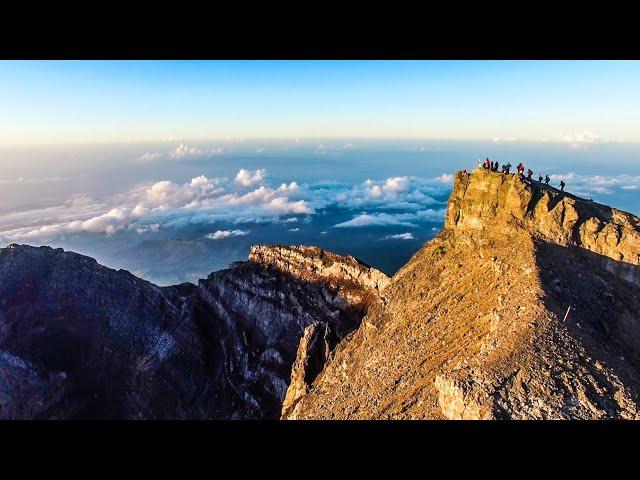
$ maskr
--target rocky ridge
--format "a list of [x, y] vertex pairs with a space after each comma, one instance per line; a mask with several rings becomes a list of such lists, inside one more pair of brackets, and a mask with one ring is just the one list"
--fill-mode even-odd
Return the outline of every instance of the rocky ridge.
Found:
[[640, 331], [638, 274], [639, 218], [521, 178], [479, 169], [468, 175], [457, 173], [447, 212], [445, 229], [425, 246], [397, 273], [383, 293], [383, 299], [369, 310], [359, 328], [336, 346], [321, 373], [291, 407], [283, 410], [283, 419], [421, 418], [478, 419], [551, 419], [639, 418], [640, 392]]
[[13, 245], [0, 250], [0, 418], [185, 418], [277, 418], [286, 393], [298, 343], [306, 327], [313, 324], [325, 325], [337, 339], [357, 326], [370, 304], [375, 302], [387, 276], [350, 258], [344, 258], [316, 248], [294, 247], [253, 247], [249, 262], [239, 262], [200, 281], [198, 285], [186, 284], [160, 288], [123, 270], [116, 271], [99, 265], [94, 259], [59, 249]]
[[559, 419], [640, 418], [640, 218], [513, 175], [477, 169], [469, 175], [457, 173], [447, 211], [445, 228], [391, 278], [351, 257], [342, 257], [315, 247], [255, 246], [246, 262], [237, 262], [193, 284], [158, 287], [123, 270], [106, 269], [91, 258], [58, 249], [13, 245], [0, 250], [0, 418], [161, 418], [410, 419]]

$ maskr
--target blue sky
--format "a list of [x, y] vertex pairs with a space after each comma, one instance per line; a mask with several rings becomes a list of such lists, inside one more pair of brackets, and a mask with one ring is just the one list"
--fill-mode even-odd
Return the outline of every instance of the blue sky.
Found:
[[584, 135], [601, 140], [640, 142], [640, 62], [510, 61], [303, 61], [239, 61], [53, 62], [7, 62], [0, 63], [0, 144], [14, 144], [158, 141], [169, 137], [189, 139], [334, 137], [455, 139], [484, 139], [557, 140], [567, 135]]

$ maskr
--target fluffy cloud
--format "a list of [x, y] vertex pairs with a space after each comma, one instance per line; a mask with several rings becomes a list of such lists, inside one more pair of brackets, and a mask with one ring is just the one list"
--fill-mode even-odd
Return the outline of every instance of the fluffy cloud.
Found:
[[195, 158], [204, 156], [204, 152], [201, 150], [194, 147], [189, 147], [183, 143], [180, 143], [176, 148], [169, 153], [170, 158], [180, 160], [186, 158]]
[[[136, 161], [140, 163], [152, 163], [162, 159], [179, 160], [201, 158], [207, 158], [224, 154], [225, 150], [221, 147], [205, 150], [194, 147], [191, 147], [181, 141], [176, 147], [164, 153], [154, 152], [147, 152], [137, 157]], [[171, 141], [170, 139], [166, 141]]]
[[214, 240], [217, 240], [229, 237], [244, 236], [251, 232], [247, 230], [218, 230], [215, 232], [207, 235], [207, 238]]
[[263, 182], [266, 175], [266, 169], [258, 169], [253, 172], [249, 170], [241, 169], [237, 174], [235, 178], [236, 183], [241, 185], [247, 187]]
[[[276, 221], [282, 216], [302, 214], [308, 215], [316, 212], [304, 199], [290, 198], [298, 193], [299, 187], [296, 182], [281, 185], [278, 189], [262, 186], [250, 191], [232, 191], [234, 186], [225, 178], [210, 179], [201, 175], [184, 184], [179, 184], [166, 180], [136, 187], [128, 192], [114, 196], [103, 202], [96, 202], [88, 197], [77, 196], [59, 206], [4, 215], [0, 220], [0, 237], [12, 241], [24, 238], [36, 238], [85, 232], [100, 232], [110, 235], [123, 230], [131, 230], [140, 233], [155, 231], [162, 226], [177, 226], [193, 223], [206, 223], [221, 220], [236, 222], [270, 220]], [[266, 171], [249, 172], [249, 176], [245, 177], [240, 170], [239, 178], [249, 178], [249, 186], [257, 177], [264, 178]]]
[[443, 219], [446, 211], [445, 209], [433, 210], [433, 208], [412, 213], [405, 213], [391, 214], [385, 213], [361, 214], [348, 221], [339, 223], [333, 226], [333, 228], [353, 228], [377, 226], [394, 226], [417, 227], [415, 222], [422, 221], [439, 221]]
[[[353, 184], [335, 182], [303, 184], [293, 181], [272, 187], [266, 183], [267, 173], [264, 169], [252, 170], [240, 169], [233, 178], [210, 178], [200, 175], [183, 184], [167, 180], [137, 186], [128, 191], [99, 200], [83, 195], [72, 196], [63, 204], [46, 208], [7, 213], [0, 216], [0, 241], [18, 241], [22, 239], [39, 239], [45, 242], [50, 239], [87, 232], [111, 235], [121, 232], [144, 234], [166, 229], [223, 222], [241, 225], [250, 223], [309, 222], [312, 215], [338, 210], [353, 214], [352, 219], [338, 224], [336, 228], [392, 225], [413, 227], [422, 222], [441, 221], [444, 217], [444, 204], [451, 187], [442, 177], [426, 178], [399, 176]], [[628, 181], [625, 185], [632, 186], [635, 182]]]
[[382, 188], [383, 192], [394, 194], [406, 192], [409, 186], [409, 177], [398, 177], [388, 178], [383, 185]]
[[447, 174], [445, 173], [436, 178], [436, 179], [438, 182], [446, 184], [452, 184], [454, 176], [451, 174]]
[[629, 190], [634, 190], [640, 187], [640, 176], [635, 176], [624, 174], [612, 176], [592, 175], [580, 175], [573, 172], [562, 174], [558, 174], [550, 175], [551, 183], [553, 185], [559, 184], [561, 180], [567, 184], [565, 190], [579, 196], [587, 197], [593, 194], [599, 194], [606, 195], [614, 193], [616, 189]]
[[411, 240], [415, 239], [415, 238], [412, 233], [408, 232], [406, 233], [398, 234], [385, 236], [383, 239], [392, 239], [407, 240]]
[[440, 177], [430, 179], [408, 176], [392, 177], [382, 181], [367, 180], [361, 184], [335, 188], [335, 201], [350, 208], [359, 208], [393, 210], [420, 210], [426, 207], [445, 203], [444, 200], [437, 200], [433, 197], [447, 195], [451, 188], [450, 182], [443, 182]]
[[563, 134], [560, 139], [562, 143], [563, 142], [569, 144], [573, 148], [579, 148], [586, 145], [600, 143], [606, 143], [606, 141], [599, 136], [589, 131], [585, 130], [580, 132], [578, 131], [570, 131]]
[[336, 224], [333, 228], [345, 228], [350, 227], [354, 228], [359, 227], [382, 226], [393, 226], [395, 225], [400, 226], [415, 227], [416, 225], [401, 218], [404, 218], [397, 215], [392, 215], [384, 213], [379, 213], [377, 214], [361, 214], [348, 221]]

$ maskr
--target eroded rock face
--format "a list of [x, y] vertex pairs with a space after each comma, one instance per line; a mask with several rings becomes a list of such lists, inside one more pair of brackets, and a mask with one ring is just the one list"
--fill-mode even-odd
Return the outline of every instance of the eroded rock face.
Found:
[[480, 385], [468, 382], [461, 382], [447, 376], [439, 375], [435, 379], [435, 386], [438, 391], [438, 403], [441, 411], [445, 418], [453, 420], [490, 420], [495, 418], [493, 414], [493, 406], [490, 398], [485, 391]]
[[295, 407], [299, 399], [308, 393], [309, 387], [324, 367], [338, 340], [337, 335], [327, 323], [316, 322], [308, 326], [305, 330], [297, 351], [296, 359], [292, 368], [291, 379], [282, 407], [282, 418], [296, 419]]
[[236, 376], [235, 383], [239, 384], [251, 408], [233, 413], [233, 418], [278, 418], [287, 390], [298, 345], [306, 328], [314, 324], [327, 325], [338, 340], [356, 328], [370, 306], [378, 302], [380, 293], [390, 280], [385, 274], [360, 263], [352, 257], [342, 257], [315, 247], [256, 246], [252, 248], [248, 262], [240, 262], [228, 269], [213, 273], [205, 280], [199, 282], [198, 295], [233, 334], [234, 339], [226, 349], [226, 368]]
[[469, 176], [458, 174], [448, 208], [446, 228], [398, 271], [384, 291], [384, 302], [371, 307], [356, 331], [337, 345], [328, 362], [286, 418], [309, 419], [568, 419], [639, 418], [640, 392], [640, 288], [636, 282], [639, 266], [632, 261], [637, 250], [638, 219], [632, 215], [557, 192], [540, 190], [514, 177], [480, 170]]
[[[371, 301], [377, 301], [378, 287], [371, 280], [383, 284], [385, 276], [355, 261], [316, 249], [292, 248], [302, 253], [279, 260], [288, 250], [282, 247], [258, 248], [260, 255], [213, 274], [196, 286], [189, 284], [160, 288], [123, 270], [117, 271], [102, 266], [89, 257], [56, 249], [13, 245], [0, 250], [0, 418], [277, 418], [287, 389], [296, 349], [306, 327], [317, 322], [330, 325], [339, 337], [357, 326]], [[332, 259], [330, 274], [320, 265], [328, 258]], [[341, 283], [340, 271], [351, 272]]]
[[[580, 246], [616, 261], [640, 266], [640, 220], [631, 214], [568, 194], [534, 181], [530, 182], [516, 174], [506, 175], [480, 168], [468, 175], [457, 173], [446, 216], [446, 228], [465, 229], [493, 229], [497, 223], [503, 227], [526, 228], [552, 242], [562, 245]], [[638, 277], [629, 273], [637, 269], [622, 269], [619, 273], [623, 277], [640, 285]]]
[[[375, 296], [379, 296], [390, 281], [390, 277], [378, 270], [368, 266], [350, 256], [344, 257], [314, 246], [255, 246], [250, 249], [249, 261], [287, 273], [297, 278], [309, 281], [315, 281], [322, 280], [331, 282], [333, 287], [342, 291], [347, 298], [351, 293], [355, 302], [361, 301], [361, 295], [371, 293]], [[352, 292], [347, 291], [350, 286], [354, 287]]]

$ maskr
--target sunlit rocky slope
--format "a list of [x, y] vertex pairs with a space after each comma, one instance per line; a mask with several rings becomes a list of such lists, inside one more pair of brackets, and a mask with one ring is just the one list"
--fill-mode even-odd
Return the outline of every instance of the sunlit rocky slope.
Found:
[[297, 399], [283, 410], [283, 418], [553, 419], [639, 418], [640, 368], [640, 220], [632, 215], [508, 175], [477, 169], [470, 175], [458, 173], [448, 207], [445, 229], [424, 247], [393, 278], [380, 303], [372, 307], [357, 330], [336, 346], [324, 369]]
[[315, 247], [255, 246], [248, 258], [193, 284], [159, 287], [125, 272], [109, 269], [82, 255], [51, 248], [13, 245], [0, 250], [0, 418], [118, 418], [135, 419], [276, 418], [295, 419], [388, 418], [451, 419], [640, 418], [640, 220], [635, 216], [514, 176], [478, 169], [470, 175], [457, 173], [444, 229], [391, 278], [353, 258], [336, 255]]

